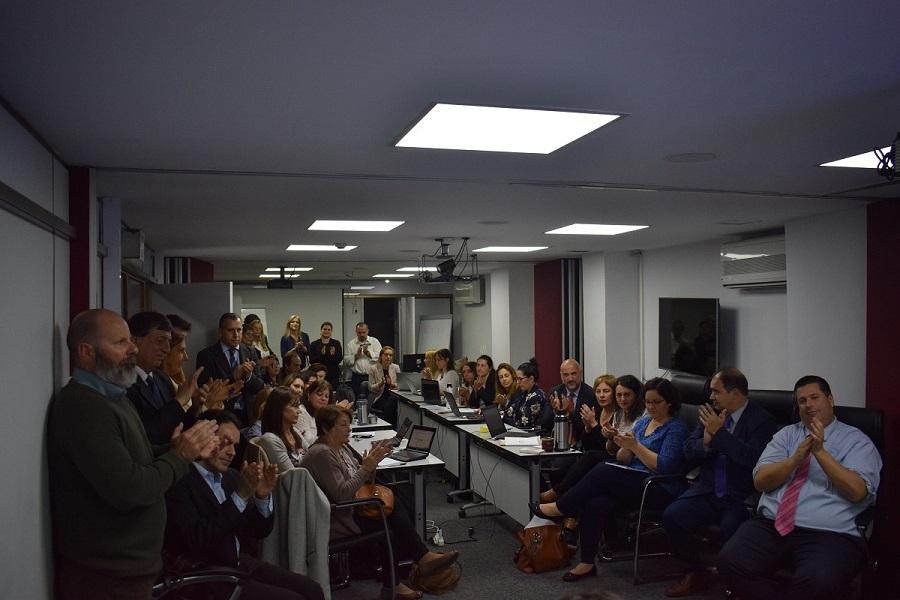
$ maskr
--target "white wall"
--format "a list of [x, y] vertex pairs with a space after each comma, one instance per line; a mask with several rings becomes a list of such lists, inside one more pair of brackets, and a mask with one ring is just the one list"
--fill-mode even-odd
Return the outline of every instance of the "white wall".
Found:
[[[240, 288], [241, 308], [265, 308], [270, 330], [266, 332], [270, 345], [277, 349], [286, 324], [291, 314], [299, 314], [302, 328], [312, 340], [320, 338], [320, 327], [322, 322], [329, 321], [333, 324], [333, 337], [344, 345], [346, 341], [343, 315], [343, 300], [341, 287], [302, 287], [298, 286], [293, 289], [283, 290], [256, 289], [245, 287]], [[354, 319], [354, 323], [362, 319]]]
[[[602, 253], [592, 253], [582, 256], [582, 274], [583, 344], [584, 348], [583, 367], [585, 380], [590, 380], [593, 374], [607, 373], [607, 336], [606, 327], [607, 323], [606, 298], [606, 256]], [[638, 299], [635, 295], [633, 304], [638, 305]], [[637, 341], [636, 329], [633, 338]]]
[[483, 287], [484, 295], [484, 303], [470, 305], [454, 303], [453, 322], [453, 353], [455, 358], [466, 356], [473, 361], [481, 354], [492, 355], [491, 286], [490, 282], [493, 275], [489, 274], [484, 277]]
[[785, 225], [788, 284], [787, 307], [787, 330], [788, 367], [792, 381], [806, 374], [819, 374], [829, 381], [837, 404], [865, 407], [866, 372], [866, 311], [867, 219], [865, 206], [855, 209], [795, 220]]
[[185, 367], [186, 373], [191, 373], [196, 359], [197, 352], [213, 343], [218, 337], [218, 321], [221, 315], [227, 312], [238, 312], [239, 308], [235, 310], [232, 303], [232, 284], [228, 282], [209, 282], [207, 283], [156, 285], [150, 287], [150, 309], [165, 314], [177, 314], [192, 324], [191, 332], [188, 336], [187, 345], [189, 360]]
[[[0, 466], [10, 484], [0, 497], [0, 512], [3, 516], [4, 543], [0, 548], [0, 597], [22, 599], [47, 598], [51, 595], [52, 579], [50, 521], [45, 442], [45, 426], [47, 410], [52, 395], [68, 378], [69, 365], [64, 343], [69, 320], [69, 243], [0, 208], [0, 292], [7, 321], [4, 333], [9, 342], [0, 349], [0, 381], [17, 384], [7, 392], [7, 404], [15, 417], [0, 420]], [[68, 221], [68, 171], [0, 108], [0, 180], [42, 207]]]
[[495, 350], [493, 356], [495, 363], [505, 360], [516, 366], [527, 361], [535, 355], [534, 328], [534, 267], [530, 265], [512, 267], [507, 270], [509, 274], [509, 297], [508, 301], [509, 339], [509, 353], [505, 355], [501, 354]]
[[[510, 336], [511, 325], [510, 320], [510, 273], [508, 269], [502, 269], [491, 272], [489, 285], [491, 298], [491, 349], [490, 354], [494, 361], [495, 365], [509, 360], [511, 347]], [[529, 329], [533, 330], [533, 324]]]

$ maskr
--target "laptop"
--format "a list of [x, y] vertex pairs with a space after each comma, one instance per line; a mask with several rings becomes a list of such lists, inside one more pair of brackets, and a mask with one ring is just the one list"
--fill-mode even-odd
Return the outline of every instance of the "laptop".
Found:
[[406, 449], [395, 452], [390, 455], [390, 458], [402, 462], [407, 462], [424, 459], [428, 457], [434, 438], [436, 432], [435, 428], [417, 425], [413, 425]]
[[412, 424], [411, 418], [405, 418], [403, 422], [397, 431], [396, 435], [391, 441], [391, 445], [395, 447], [399, 446], [403, 439], [404, 439]]
[[420, 373], [424, 367], [425, 353], [421, 354], [403, 354], [401, 361], [401, 371], [408, 373]]
[[504, 423], [500, 414], [499, 409], [496, 405], [489, 405], [482, 408], [482, 415], [487, 426], [492, 440], [497, 440], [506, 437], [534, 437], [538, 433], [523, 431], [508, 431]]
[[423, 378], [421, 381], [423, 400], [425, 404], [442, 406], [442, 400], [439, 388], [439, 382], [436, 380]]
[[444, 399], [448, 407], [455, 417], [462, 418], [479, 422], [483, 420], [480, 414], [469, 413], [463, 414], [459, 407], [457, 402], [452, 393], [448, 391], [444, 391]]

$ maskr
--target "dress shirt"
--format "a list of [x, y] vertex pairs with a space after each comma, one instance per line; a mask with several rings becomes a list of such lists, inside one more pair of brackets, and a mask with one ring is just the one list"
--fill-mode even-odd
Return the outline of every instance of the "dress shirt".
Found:
[[[882, 461], [877, 449], [868, 437], [858, 429], [835, 419], [825, 427], [824, 449], [844, 467], [857, 473], [864, 480], [869, 496], [861, 502], [853, 503], [839, 493], [814, 456], [811, 461], [807, 480], [800, 491], [795, 521], [797, 527], [834, 532], [858, 536], [854, 518], [873, 502], [880, 480]], [[793, 455], [799, 445], [810, 433], [803, 422], [799, 422], [785, 427], [778, 431], [764, 450], [753, 472], [754, 477], [762, 466], [782, 461]], [[781, 500], [791, 480], [790, 476], [779, 488], [762, 494], [758, 507], [761, 515], [774, 520]]]
[[[221, 505], [226, 501], [226, 497], [224, 489], [222, 486], [222, 475], [219, 473], [214, 473], [206, 469], [197, 462], [194, 462], [193, 465], [203, 478]], [[264, 518], [268, 518], [271, 515], [273, 506], [271, 493], [267, 498], [260, 499], [253, 496], [257, 509]], [[231, 500], [239, 511], [243, 513], [247, 506], [247, 503], [236, 491], [231, 494]], [[234, 536], [236, 555], [240, 556], [240, 543], [237, 536]]]
[[[232, 347], [220, 342], [220, 346], [225, 357], [231, 369], [234, 370], [235, 367], [241, 365], [240, 346], [236, 347]], [[232, 350], [235, 362], [236, 360], [236, 365], [232, 361]]]
[[[347, 343], [344, 358], [344, 364], [352, 369], [353, 372], [359, 375], [367, 375], [369, 371], [369, 367], [376, 363], [382, 347], [378, 339], [368, 336], [364, 342], [360, 342], [356, 336]], [[370, 357], [364, 354], [357, 358], [357, 352], [361, 344], [366, 342], [370, 343], [368, 349]]]

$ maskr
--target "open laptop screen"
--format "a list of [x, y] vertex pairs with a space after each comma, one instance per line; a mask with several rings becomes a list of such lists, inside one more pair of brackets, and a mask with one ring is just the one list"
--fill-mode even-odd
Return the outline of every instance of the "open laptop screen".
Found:
[[413, 450], [428, 453], [431, 447], [436, 430], [435, 428], [414, 425], [410, 434], [409, 440], [407, 444], [407, 450]]
[[499, 408], [495, 405], [488, 405], [482, 408], [482, 415], [492, 437], [499, 435], [507, 431], [499, 412]]

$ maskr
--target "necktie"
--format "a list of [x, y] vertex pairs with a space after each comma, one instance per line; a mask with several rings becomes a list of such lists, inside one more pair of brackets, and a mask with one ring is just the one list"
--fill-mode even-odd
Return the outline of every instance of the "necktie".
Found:
[[156, 407], [159, 408], [163, 405], [163, 399], [161, 391], [155, 378], [152, 374], [148, 374], [146, 379], [146, 383], [148, 387], [155, 402]]
[[[717, 498], [721, 498], [725, 496], [727, 489], [726, 469], [727, 463], [727, 458], [724, 454], [720, 453], [716, 457], [714, 469], [714, 492]], [[733, 420], [731, 415], [727, 415], [724, 425], [725, 429], [730, 432], [733, 425]]]
[[775, 521], [775, 527], [781, 536], [785, 536], [795, 529], [795, 517], [800, 491], [807, 479], [809, 471], [811, 459], [811, 455], [808, 453], [802, 463], [797, 467], [792, 480], [782, 498], [777, 511]]
[[238, 367], [237, 353], [237, 349], [233, 348], [228, 348], [229, 356], [229, 363], [232, 369], [234, 369]]

